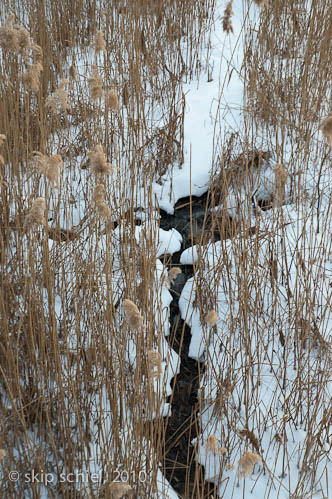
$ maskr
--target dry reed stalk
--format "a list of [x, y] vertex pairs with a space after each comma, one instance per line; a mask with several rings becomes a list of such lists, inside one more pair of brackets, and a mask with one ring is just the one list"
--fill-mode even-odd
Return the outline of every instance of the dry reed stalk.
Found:
[[135, 303], [128, 299], [124, 299], [123, 304], [123, 308], [125, 316], [126, 321], [131, 329], [136, 330], [141, 329], [139, 328], [144, 328], [143, 321], [143, 319]]
[[100, 144], [96, 146], [95, 151], [89, 151], [87, 155], [88, 155], [90, 163], [90, 167], [92, 171], [95, 175], [101, 174], [102, 175], [109, 175], [113, 171], [115, 167], [106, 161], [106, 157], [104, 153], [101, 145]]

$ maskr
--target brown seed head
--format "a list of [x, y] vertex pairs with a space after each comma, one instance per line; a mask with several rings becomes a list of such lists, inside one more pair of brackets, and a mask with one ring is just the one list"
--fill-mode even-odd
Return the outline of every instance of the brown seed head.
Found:
[[215, 310], [213, 308], [205, 317], [205, 321], [208, 326], [213, 327], [217, 324], [218, 319], [219, 319], [217, 314]]
[[99, 174], [108, 175], [111, 173], [114, 168], [111, 164], [107, 163], [106, 158], [101, 145], [97, 145], [95, 151], [92, 151], [88, 152], [88, 155], [90, 163], [90, 167], [92, 171], [93, 171], [95, 175]]
[[233, 2], [233, 0], [230, 0], [227, 4], [225, 9], [224, 11], [224, 15], [222, 19], [223, 29], [227, 34], [235, 32], [233, 30], [233, 28], [231, 18], [233, 14], [232, 6]]
[[253, 471], [254, 467], [254, 466], [257, 462], [261, 462], [261, 458], [258, 454], [252, 453], [248, 451], [245, 451], [243, 455], [240, 459], [238, 463], [239, 467], [238, 471], [238, 475], [241, 477], [245, 477], [251, 475]]
[[106, 47], [105, 39], [103, 31], [99, 30], [96, 35], [95, 42], [95, 49], [96, 53], [98, 53], [102, 51], [105, 51]]

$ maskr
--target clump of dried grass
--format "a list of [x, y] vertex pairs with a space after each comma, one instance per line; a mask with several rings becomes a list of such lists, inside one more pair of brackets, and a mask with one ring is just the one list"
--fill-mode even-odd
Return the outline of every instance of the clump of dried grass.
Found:
[[67, 79], [61, 79], [60, 81], [59, 88], [50, 96], [48, 96], [45, 102], [45, 106], [49, 108], [54, 114], [61, 111], [70, 111], [71, 107], [68, 101], [68, 93], [65, 89], [65, 86], [69, 83]]
[[107, 162], [102, 146], [100, 144], [96, 146], [95, 151], [89, 151], [88, 154], [91, 169], [95, 175], [100, 174], [104, 175], [108, 175], [114, 170], [114, 166]]
[[233, 31], [232, 20], [231, 20], [233, 13], [232, 5], [234, 0], [230, 0], [227, 4], [225, 9], [224, 11], [224, 15], [222, 18], [223, 32], [224, 30], [227, 34], [235, 32]]
[[26, 215], [24, 223], [24, 228], [27, 229], [33, 228], [33, 227], [46, 224], [46, 221], [44, 216], [44, 212], [46, 208], [46, 204], [44, 199], [40, 197], [33, 201], [32, 207], [27, 215]]
[[97, 66], [93, 65], [92, 68], [92, 76], [88, 78], [88, 82], [90, 91], [90, 95], [93, 100], [96, 100], [102, 97], [102, 80], [97, 68]]
[[241, 477], [245, 477], [251, 475], [253, 471], [255, 464], [262, 461], [261, 457], [257, 454], [247, 451], [245, 451], [243, 455], [238, 462], [239, 467], [238, 471], [238, 475]]
[[330, 115], [322, 121], [321, 125], [321, 129], [324, 136], [328, 143], [332, 146], [332, 114]]
[[58, 187], [58, 183], [60, 174], [60, 170], [63, 166], [63, 162], [61, 156], [57, 154], [51, 156], [47, 156], [38, 151], [35, 151], [33, 159], [31, 163], [31, 167], [38, 173], [47, 177], [53, 187]]
[[125, 316], [126, 321], [131, 329], [136, 330], [141, 329], [139, 328], [144, 328], [143, 321], [143, 319], [135, 303], [128, 299], [124, 299], [123, 302], [123, 308]]
[[106, 47], [105, 38], [104, 32], [102, 30], [98, 30], [96, 35], [95, 42], [95, 52], [98, 53], [104, 51], [105, 51]]

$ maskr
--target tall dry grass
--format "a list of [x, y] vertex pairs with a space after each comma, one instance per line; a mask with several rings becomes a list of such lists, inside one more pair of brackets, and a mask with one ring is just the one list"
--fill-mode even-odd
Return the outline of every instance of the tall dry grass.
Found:
[[[110, 497], [121, 497], [131, 487], [136, 495], [151, 497], [156, 493], [159, 462], [165, 452], [162, 415], [166, 396], [161, 376], [170, 354], [163, 337], [164, 312], [160, 294], [160, 270], [156, 266], [157, 242], [151, 183], [182, 162], [184, 105], [181, 83], [197, 76], [205, 62], [200, 60], [201, 46], [206, 37], [214, 8], [214, 0], [174, 2], [102, 2], [98, 8], [95, 2], [86, 1], [57, 3], [7, 0], [0, 5], [0, 132], [4, 139], [1, 148], [1, 236], [0, 241], [1, 275], [1, 447], [5, 449], [0, 488], [2, 497]], [[136, 221], [134, 208], [139, 201], [144, 206], [147, 220], [138, 245], [135, 233]], [[79, 473], [77, 481], [60, 480], [61, 474]], [[122, 485], [116, 485], [117, 470], [127, 471]], [[20, 472], [18, 482], [8, 480], [10, 469]], [[97, 480], [90, 476], [93, 470], [103, 471]], [[32, 472], [39, 473], [35, 482], [31, 478]], [[139, 200], [138, 187], [143, 191]]]

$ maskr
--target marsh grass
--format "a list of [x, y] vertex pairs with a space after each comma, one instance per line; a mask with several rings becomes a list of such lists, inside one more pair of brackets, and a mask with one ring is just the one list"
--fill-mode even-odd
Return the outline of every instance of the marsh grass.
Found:
[[[156, 269], [156, 231], [151, 184], [183, 162], [184, 99], [181, 84], [193, 80], [208, 63], [200, 59], [215, 7], [214, 0], [103, 2], [99, 11], [95, 2], [45, 2], [5, 0], [0, 5], [1, 26], [10, 20], [11, 33], [0, 32], [2, 50], [0, 86], [0, 234], [1, 294], [0, 298], [1, 448], [1, 493], [3, 497], [38, 497], [46, 490], [50, 497], [106, 497], [112, 490], [115, 497], [132, 487], [135, 494], [151, 498], [156, 490], [157, 470], [167, 451], [162, 417], [165, 396], [161, 365], [171, 361], [161, 335], [163, 314]], [[194, 266], [196, 291], [195, 306], [199, 311], [204, 330], [203, 340], [209, 348], [217, 334], [223, 346], [216, 359], [207, 347], [207, 371], [200, 374], [199, 419], [187, 423], [204, 429], [204, 413], [211, 409], [213, 417], [223, 424], [222, 438], [207, 437], [209, 453], [222, 458], [222, 473], [235, 473], [233, 462], [240, 463], [239, 480], [252, 472], [254, 464], [270, 476], [266, 493], [279, 483], [275, 467], [279, 454], [283, 459], [282, 475], [286, 476], [292, 457], [286, 445], [289, 433], [301, 426], [307, 430], [305, 445], [298, 453], [299, 480], [295, 497], [304, 497], [309, 487], [324, 481], [324, 472], [318, 479], [313, 471], [331, 450], [330, 437], [331, 412], [322, 396], [331, 378], [329, 312], [320, 285], [325, 263], [332, 255], [329, 233], [330, 203], [323, 218], [316, 216], [323, 194], [320, 184], [328, 166], [330, 147], [317, 133], [320, 128], [330, 142], [330, 117], [331, 67], [330, 39], [332, 18], [328, 2], [256, 2], [259, 21], [255, 28], [245, 20], [245, 54], [242, 70], [245, 94], [243, 129], [218, 138], [221, 144], [209, 195], [210, 205], [222, 207], [199, 237], [199, 256]], [[245, 186], [250, 193], [253, 169], [260, 174], [261, 165], [271, 152], [276, 164], [274, 201], [269, 207], [273, 229], [262, 226], [263, 210], [257, 207], [256, 226], [248, 224], [249, 217], [230, 217], [222, 203], [231, 188]], [[286, 393], [283, 419], [252, 417], [259, 404], [259, 384], [266, 364]], [[287, 254], [288, 223], [283, 214], [287, 181], [298, 213], [312, 204], [302, 236], [304, 242]], [[231, 306], [228, 321], [229, 336], [224, 338], [217, 328], [219, 318], [216, 297], [221, 278], [229, 303], [242, 302], [241, 316]], [[15, 469], [23, 474], [41, 470], [54, 475], [52, 484], [9, 482], [8, 471]], [[55, 480], [61, 473], [86, 472], [101, 468], [103, 488], [91, 481], [72, 483]], [[224, 242], [221, 259], [208, 267], [206, 249], [214, 230]], [[140, 201], [137, 186], [142, 190], [148, 223], [137, 243], [135, 203]], [[318, 182], [309, 193], [305, 180], [311, 164], [318, 164]], [[232, 37], [232, 2], [225, 3], [224, 30]], [[127, 470], [135, 480], [114, 486], [115, 470]], [[287, 299], [283, 315], [278, 315], [277, 291], [281, 287]], [[197, 467], [195, 497], [204, 498], [201, 471]], [[167, 288], [181, 269], [165, 270], [163, 278]], [[290, 286], [289, 261], [296, 262], [296, 286]], [[267, 449], [261, 449], [265, 428], [271, 428]], [[193, 490], [188, 471], [185, 481], [185, 498]], [[269, 315], [264, 317], [264, 296], [271, 297]], [[306, 407], [313, 408], [311, 414], [324, 414], [320, 420], [307, 417]], [[267, 357], [271, 343], [282, 357]], [[317, 248], [312, 224], [323, 235]], [[281, 325], [265, 331], [262, 320]], [[268, 467], [263, 451], [277, 457]], [[235, 269], [226, 246], [231, 239]], [[320, 300], [323, 304], [319, 320], [315, 308]], [[245, 409], [240, 419], [234, 400]], [[146, 480], [136, 480], [141, 470], [146, 472]], [[208, 386], [209, 375], [216, 381], [214, 387]], [[136, 350], [135, 360], [127, 353]], [[258, 373], [254, 380], [252, 364]]]

